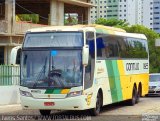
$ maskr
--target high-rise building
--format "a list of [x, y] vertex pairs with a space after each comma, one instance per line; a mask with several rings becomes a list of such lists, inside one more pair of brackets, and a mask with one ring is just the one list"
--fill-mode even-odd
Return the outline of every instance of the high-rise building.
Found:
[[154, 30], [158, 33], [160, 33], [160, 0], [143, 0], [143, 25], [153, 30]]
[[152, 13], [153, 9], [153, 0], [142, 0], [143, 7], [142, 8], [142, 24], [147, 27], [151, 29], [153, 29], [153, 11]]
[[118, 10], [119, 0], [107, 0], [107, 19], [113, 19], [111, 18], [118, 19], [118, 13], [119, 11]]
[[118, 18], [127, 22], [131, 25], [137, 24], [141, 24], [142, 20], [142, 11], [141, 13], [142, 9], [142, 1], [140, 0], [119, 0], [119, 9], [118, 7], [119, 11], [118, 14]]
[[140, 24], [138, 25], [143, 25], [151, 29], [156, 31], [156, 32], [160, 33], [160, 0], [91, 0], [92, 3], [98, 7], [93, 7], [91, 10], [91, 21], [93, 22], [98, 18], [104, 18], [109, 19], [113, 18], [123, 20], [127, 22], [131, 25]]
[[91, 20], [93, 23], [96, 19], [100, 18], [104, 18], [107, 19], [107, 0], [91, 0], [91, 3], [95, 5], [96, 5], [96, 7], [92, 7], [91, 10]]
[[159, 33], [160, 33], [160, 0], [154, 0], [153, 5], [153, 30], [154, 30]]
[[91, 0], [92, 3], [98, 7], [93, 7], [91, 10], [91, 19], [92, 21], [97, 19], [98, 18], [102, 18], [111, 19], [111, 18], [124, 20], [125, 21], [129, 23], [130, 25], [137, 24], [141, 24], [142, 20], [142, 4], [142, 0]]

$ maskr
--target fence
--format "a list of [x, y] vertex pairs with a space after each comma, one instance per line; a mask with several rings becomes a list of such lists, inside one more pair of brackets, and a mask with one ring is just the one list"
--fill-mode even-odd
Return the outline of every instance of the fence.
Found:
[[6, 65], [0, 65], [0, 86], [16, 85], [19, 85], [20, 83], [20, 66]]

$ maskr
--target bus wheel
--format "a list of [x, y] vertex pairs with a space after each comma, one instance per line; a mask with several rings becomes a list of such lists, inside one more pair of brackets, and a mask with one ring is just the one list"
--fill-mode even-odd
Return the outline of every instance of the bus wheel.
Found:
[[49, 116], [51, 112], [51, 110], [40, 110], [40, 114], [43, 116]]
[[95, 108], [94, 108], [90, 110], [91, 114], [91, 115], [95, 116], [99, 115], [102, 105], [102, 94], [99, 92], [98, 92], [96, 100], [96, 104]]
[[137, 98], [137, 90], [135, 86], [134, 87], [132, 93], [132, 99], [129, 100], [129, 105], [133, 106], [134, 105], [135, 105]]
[[139, 86], [137, 94], [136, 103], [138, 103], [140, 99], [141, 93], [141, 86]]

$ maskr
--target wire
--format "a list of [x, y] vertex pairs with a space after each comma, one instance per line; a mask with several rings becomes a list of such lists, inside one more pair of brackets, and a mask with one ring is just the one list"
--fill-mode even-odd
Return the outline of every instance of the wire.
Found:
[[[35, 13], [25, 8], [17, 3], [16, 4], [16, 5], [28, 12], [32, 14], [38, 14], [36, 13]], [[39, 15], [39, 17], [43, 19], [48, 20], [48, 18], [44, 17]]]

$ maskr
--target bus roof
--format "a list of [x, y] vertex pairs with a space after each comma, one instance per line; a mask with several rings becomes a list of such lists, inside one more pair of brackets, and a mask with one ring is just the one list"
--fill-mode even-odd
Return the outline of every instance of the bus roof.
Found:
[[94, 31], [98, 33], [107, 34], [113, 35], [124, 36], [137, 38], [148, 39], [144, 36], [146, 35], [140, 34], [130, 33], [126, 33], [126, 31], [122, 29], [113, 27], [106, 26], [100, 25], [93, 24], [89, 25], [81, 25], [65, 26], [52, 26], [37, 28], [31, 29], [26, 32], [44, 32], [59, 31]]

